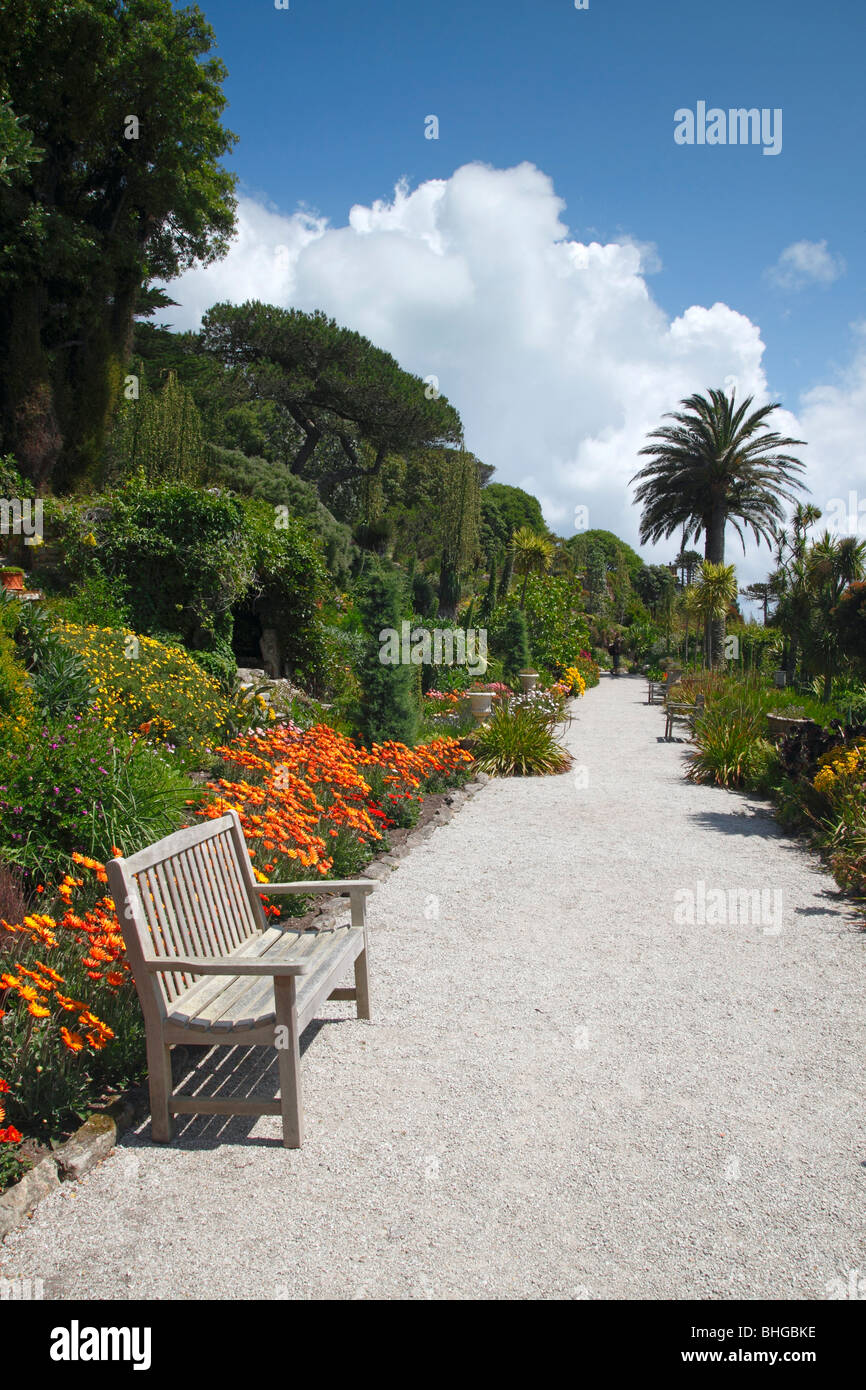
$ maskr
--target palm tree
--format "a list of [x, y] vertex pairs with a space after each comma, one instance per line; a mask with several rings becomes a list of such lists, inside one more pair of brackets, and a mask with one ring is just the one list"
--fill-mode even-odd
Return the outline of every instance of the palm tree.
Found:
[[[731, 522], [745, 549], [744, 530], [752, 532], [756, 541], [771, 544], [784, 517], [783, 502], [796, 500], [793, 490], [804, 486], [796, 475], [805, 465], [785, 450], [805, 442], [785, 437], [769, 429], [765, 419], [779, 406], [773, 403], [750, 412], [753, 396], [736, 405], [735, 391], [710, 390], [707, 396], [696, 394], [681, 401], [682, 410], [665, 416], [675, 423], [658, 427], [640, 453], [652, 457], [630, 480], [639, 483], [634, 499], [642, 505], [640, 543], [657, 542], [682, 527], [682, 550], [691, 538], [705, 537], [705, 560], [718, 566], [724, 563], [726, 525]], [[724, 617], [712, 622], [711, 662], [720, 662], [724, 639]]]
[[714, 564], [706, 560], [701, 568], [698, 581], [691, 592], [694, 596], [691, 600], [695, 613], [703, 619], [705, 631], [705, 644], [708, 660], [712, 665], [712, 628], [714, 623], [725, 618], [730, 607], [737, 597], [737, 580], [734, 565]]
[[808, 665], [815, 674], [823, 677], [822, 698], [826, 704], [830, 700], [833, 676], [838, 666], [841, 653], [835, 611], [840, 598], [850, 583], [861, 580], [866, 566], [866, 544], [852, 536], [837, 538], [826, 532], [808, 550], [805, 562], [807, 590], [811, 601], [810, 622], [804, 635]]
[[778, 599], [775, 620], [787, 637], [784, 665], [789, 681], [793, 681], [796, 672], [801, 636], [809, 621], [810, 609], [806, 568], [807, 538], [808, 529], [821, 518], [821, 511], [812, 504], [797, 503], [791, 522], [791, 531], [781, 530], [777, 532], [776, 569], [770, 577], [769, 582]]
[[531, 573], [543, 573], [548, 569], [552, 561], [554, 549], [551, 542], [527, 526], [523, 526], [517, 529], [513, 534], [511, 543], [514, 557], [513, 567], [515, 572], [524, 576], [523, 586], [521, 591], [520, 606], [523, 607], [528, 579]]

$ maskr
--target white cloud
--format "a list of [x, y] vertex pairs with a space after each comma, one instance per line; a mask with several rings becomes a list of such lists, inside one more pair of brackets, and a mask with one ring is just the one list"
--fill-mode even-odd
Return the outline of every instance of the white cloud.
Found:
[[827, 241], [814, 242], [802, 240], [790, 245], [782, 251], [776, 264], [765, 273], [773, 284], [782, 289], [798, 290], [810, 284], [829, 285], [845, 273], [845, 263], [842, 257], [830, 253], [827, 248]]
[[[304, 212], [284, 217], [247, 198], [240, 203], [239, 237], [222, 263], [182, 275], [169, 289], [182, 306], [173, 320], [177, 327], [196, 327], [204, 310], [216, 301], [252, 298], [326, 312], [365, 335], [423, 378], [432, 372], [463, 418], [468, 446], [497, 469], [497, 480], [522, 486], [540, 497], [548, 522], [563, 535], [572, 534], [575, 507], [588, 506], [590, 526], [607, 527], [636, 546], [640, 518], [628, 484], [647, 434], [684, 395], [716, 385], [732, 385], [763, 403], [768, 399], [760, 331], [748, 318], [722, 303], [690, 307], [672, 321], [652, 298], [644, 276], [656, 265], [651, 245], [626, 239], [607, 245], [570, 240], [551, 179], [526, 162], [505, 171], [474, 163], [460, 168], [447, 180], [430, 180], [412, 191], [401, 182], [390, 199], [352, 208], [346, 227], [334, 227]], [[822, 488], [838, 456], [866, 428], [866, 356], [863, 368], [836, 388], [821, 388], [808, 396], [803, 423], [786, 413], [776, 428], [808, 439], [806, 420], [821, 448]], [[743, 581], [764, 575], [770, 556], [766, 549], [740, 564]], [[730, 556], [737, 560], [738, 541], [730, 535]], [[656, 557], [669, 558], [674, 539]]]

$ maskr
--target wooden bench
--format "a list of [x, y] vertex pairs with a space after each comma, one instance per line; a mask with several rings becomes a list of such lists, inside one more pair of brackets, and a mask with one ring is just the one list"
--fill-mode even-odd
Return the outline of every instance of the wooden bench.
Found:
[[705, 695], [699, 692], [693, 702], [667, 700], [666, 708], [665, 741], [672, 741], [674, 723], [687, 724], [692, 729], [696, 718], [703, 712], [705, 704]]
[[666, 703], [668, 692], [681, 679], [682, 673], [681, 668], [673, 668], [667, 671], [661, 680], [648, 679], [648, 692], [647, 705]]
[[[174, 1114], [282, 1115], [283, 1145], [299, 1148], [303, 1141], [299, 1038], [325, 999], [355, 1000], [358, 1018], [371, 1018], [365, 901], [375, 884], [362, 880], [256, 884], [238, 815], [233, 812], [178, 832], [128, 858], [108, 861], [107, 873], [145, 1021], [153, 1140], [166, 1143], [172, 1138]], [[277, 1052], [280, 1098], [275, 1101], [189, 1096], [173, 1092], [170, 1049], [177, 1044], [274, 1047]], [[352, 921], [329, 931], [300, 931], [287, 924], [268, 925], [260, 895], [349, 894]], [[354, 987], [336, 988], [336, 984], [354, 966]]]

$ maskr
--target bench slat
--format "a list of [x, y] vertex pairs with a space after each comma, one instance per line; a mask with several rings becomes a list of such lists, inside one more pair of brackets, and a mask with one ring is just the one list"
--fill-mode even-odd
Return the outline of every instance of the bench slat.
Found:
[[[274, 1013], [274, 987], [272, 977], [244, 978], [225, 977], [222, 988], [207, 997], [196, 996], [189, 1017], [189, 1026], [213, 1028], [220, 1031], [240, 1027], [242, 1018], [248, 1027], [263, 1023]], [[256, 951], [250, 952], [258, 961], [270, 956], [276, 961], [287, 957], [300, 958], [311, 953], [314, 943], [303, 940], [315, 934], [287, 932], [283, 942], [256, 941]]]

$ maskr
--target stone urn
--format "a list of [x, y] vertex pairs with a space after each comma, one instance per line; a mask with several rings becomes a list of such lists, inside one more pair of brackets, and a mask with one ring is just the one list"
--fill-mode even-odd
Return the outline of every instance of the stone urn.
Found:
[[536, 689], [538, 678], [538, 673], [531, 671], [523, 671], [519, 673], [523, 694], [528, 694], [532, 692]]
[[5, 589], [14, 592], [24, 592], [23, 571], [16, 567], [5, 567], [0, 570], [0, 579]]
[[815, 722], [803, 717], [792, 717], [769, 713], [767, 719], [768, 732], [770, 739], [776, 740], [789, 734], [797, 732], [813, 724]]
[[468, 695], [470, 710], [476, 722], [481, 723], [491, 715], [493, 692], [489, 691], [469, 691]]

